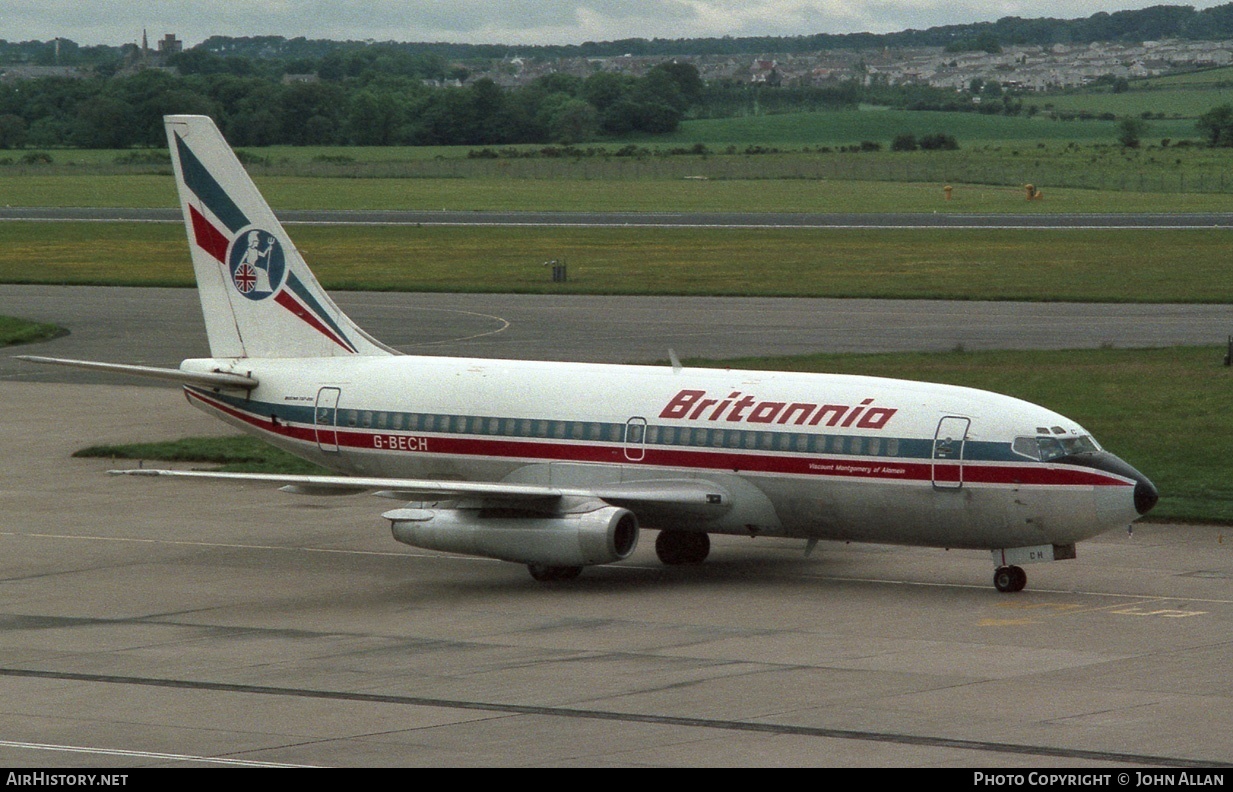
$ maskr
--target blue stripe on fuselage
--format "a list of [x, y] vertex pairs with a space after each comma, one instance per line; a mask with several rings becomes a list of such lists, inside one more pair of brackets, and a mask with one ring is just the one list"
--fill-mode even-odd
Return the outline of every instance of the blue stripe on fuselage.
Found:
[[[750, 430], [667, 424], [648, 425], [645, 446], [716, 451], [777, 453], [840, 456], [856, 459], [901, 459], [927, 462], [932, 459], [933, 443], [931, 439], [809, 433], [788, 431]], [[483, 438], [500, 438], [589, 443], [624, 443], [625, 422], [572, 421], [381, 410], [339, 407], [332, 429], [388, 434], [411, 433]], [[252, 416], [253, 422], [266, 423], [275, 415], [281, 423], [317, 427], [315, 406], [306, 404], [264, 402], [193, 388], [204, 397], [224, 403], [232, 409]], [[963, 462], [1031, 462], [1012, 452], [1010, 442], [965, 441]], [[854, 439], [862, 441], [856, 451], [851, 447]], [[870, 440], [879, 441], [874, 451]]]

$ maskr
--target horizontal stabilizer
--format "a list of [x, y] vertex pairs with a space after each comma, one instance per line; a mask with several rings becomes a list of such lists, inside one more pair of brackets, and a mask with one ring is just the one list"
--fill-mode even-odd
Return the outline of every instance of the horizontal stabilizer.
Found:
[[33, 363], [55, 365], [144, 377], [214, 388], [251, 390], [257, 387], [258, 380], [250, 376], [219, 372], [195, 372], [146, 366], [65, 359], [26, 355], [20, 355], [17, 359]]

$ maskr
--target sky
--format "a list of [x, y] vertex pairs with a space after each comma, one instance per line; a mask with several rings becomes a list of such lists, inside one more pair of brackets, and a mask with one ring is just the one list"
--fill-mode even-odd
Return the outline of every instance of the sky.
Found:
[[1101, 11], [1112, 12], [1166, 4], [1207, 8], [1229, 2], [1141, 0], [0, 0], [0, 38], [12, 42], [63, 37], [82, 45], [136, 43], [147, 30], [151, 43], [172, 32], [189, 48], [213, 35], [242, 36], [275, 35], [337, 40], [426, 41], [503, 44], [574, 44], [630, 38], [685, 38], [723, 36], [785, 36], [863, 32], [883, 33], [994, 20], [1005, 17], [1080, 19]]

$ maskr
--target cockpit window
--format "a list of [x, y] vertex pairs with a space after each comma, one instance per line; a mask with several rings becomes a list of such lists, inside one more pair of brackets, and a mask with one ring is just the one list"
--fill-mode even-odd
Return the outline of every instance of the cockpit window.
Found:
[[1090, 453], [1100, 451], [1100, 446], [1089, 435], [1063, 437], [1047, 436], [1030, 437], [1026, 436], [1016, 437], [1011, 448], [1014, 452], [1025, 457], [1041, 461], [1049, 461], [1060, 457], [1083, 453]]
[[1073, 454], [1098, 452], [1100, 448], [1090, 436], [1082, 435], [1084, 436], [1071, 436], [1058, 439], [1068, 455]]
[[1016, 453], [1034, 460], [1040, 460], [1039, 446], [1035, 437], [1020, 436], [1015, 438], [1013, 443], [1012, 450]]

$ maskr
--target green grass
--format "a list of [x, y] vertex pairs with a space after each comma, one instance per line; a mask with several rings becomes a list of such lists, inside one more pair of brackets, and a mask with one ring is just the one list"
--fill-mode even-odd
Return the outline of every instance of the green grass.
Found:
[[1094, 114], [1112, 113], [1119, 117], [1140, 117], [1143, 113], [1162, 114], [1170, 118], [1176, 117], [1178, 122], [1152, 121], [1149, 126], [1153, 138], [1168, 129], [1169, 134], [1162, 136], [1199, 137], [1194, 127], [1194, 119], [1216, 106], [1233, 103], [1233, 87], [1156, 90], [1135, 87], [1123, 93], [1080, 93], [1043, 96], [1033, 102], [1048, 111], [1059, 112], [1086, 112]]
[[[1045, 142], [1112, 142], [1118, 137], [1117, 121], [1060, 121], [1042, 117], [1011, 116], [929, 111], [886, 110], [866, 111], [852, 110], [687, 121], [672, 135], [657, 139], [675, 143], [738, 144], [834, 146], [850, 145], [865, 140], [887, 143], [902, 132], [912, 132], [919, 136], [937, 133], [951, 134], [963, 144], [991, 143], [1014, 144]], [[1149, 137], [1197, 137], [1193, 121], [1164, 120], [1148, 122]], [[1024, 103], [1044, 104], [1054, 97], [1034, 96], [1024, 98]]]
[[1161, 492], [1161, 500], [1151, 515], [1152, 520], [1233, 523], [1233, 456], [1229, 452], [1229, 438], [1233, 437], [1233, 413], [1228, 406], [1233, 387], [1233, 369], [1223, 366], [1224, 347], [1129, 350], [1006, 351], [861, 355], [819, 355], [793, 358], [687, 361], [687, 365], [719, 365], [737, 368], [833, 372], [950, 383], [1000, 392], [1049, 407], [1083, 424], [1107, 450], [1120, 456], [1152, 479]]
[[254, 438], [246, 436], [188, 438], [167, 442], [93, 446], [76, 451], [72, 456], [83, 458], [105, 458], [131, 460], [155, 460], [167, 462], [200, 463], [216, 466], [220, 470], [235, 472], [273, 472], [293, 474], [324, 474], [330, 472]]
[[[1025, 229], [776, 229], [304, 226], [291, 229], [297, 244], [327, 289], [549, 293], [738, 295], [1128, 302], [1233, 302], [1233, 281], [1228, 276], [1229, 231], [1220, 229], [1173, 230]], [[12, 221], [0, 225], [0, 282], [193, 286], [184, 231], [178, 224], [68, 223], [54, 225]], [[541, 262], [561, 259], [569, 266], [569, 283], [554, 285]]]
[[[1233, 411], [1228, 410], [1233, 371], [1222, 365], [1222, 347], [1073, 351], [910, 353], [867, 355], [818, 355], [789, 358], [685, 361], [687, 365], [857, 374], [950, 383], [1001, 392], [1047, 406], [1080, 422], [1108, 449], [1139, 469], [1158, 486], [1162, 498], [1150, 518], [1159, 521], [1233, 523], [1233, 457], [1228, 452], [1228, 439], [1233, 436]], [[317, 468], [249, 437], [187, 439], [171, 443], [92, 447], [74, 455], [221, 464], [229, 470], [299, 473], [322, 472]]]
[[1138, 117], [1145, 112], [1184, 119], [1194, 119], [1216, 106], [1233, 103], [1233, 67], [1221, 67], [1158, 77], [1129, 80], [1127, 90], [1115, 94], [1110, 85], [1102, 85], [1080, 90], [1072, 90], [1025, 97], [1024, 102], [1060, 112], [1113, 113], [1119, 117], [1130, 116]]
[[[338, 168], [315, 175], [278, 174], [272, 169], [257, 170], [255, 181], [276, 211], [291, 209], [364, 209], [590, 211], [660, 211], [723, 212], [746, 211], [807, 212], [965, 212], [998, 213], [1233, 211], [1233, 149], [1167, 147], [1156, 142], [1138, 151], [1111, 145], [1082, 147], [1036, 144], [987, 144], [953, 152], [830, 154], [794, 152], [758, 155], [677, 156], [640, 161], [621, 158], [526, 160], [432, 161], [408, 177], [355, 177]], [[0, 168], [0, 193], [6, 206], [168, 208], [178, 205], [171, 176], [151, 174], [102, 174], [62, 168], [34, 173]], [[1021, 186], [1029, 182], [1045, 190], [1045, 200], [1027, 203]], [[944, 201], [943, 185], [954, 185], [953, 201]]]
[[67, 332], [56, 325], [32, 322], [19, 318], [0, 316], [0, 346], [6, 346], [38, 342], [59, 336]]

